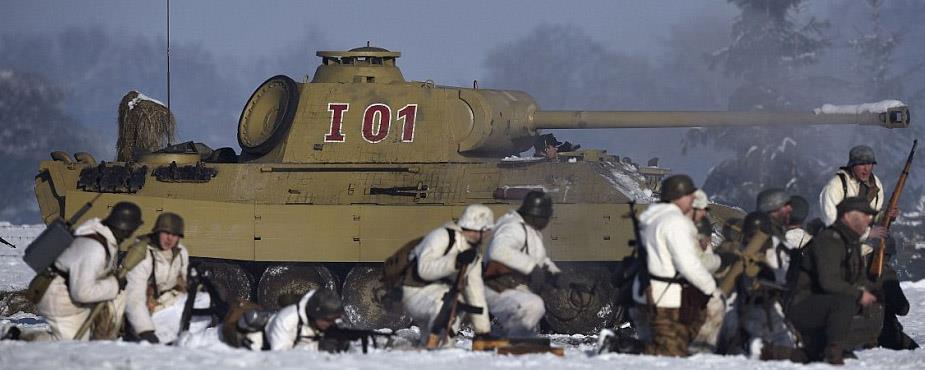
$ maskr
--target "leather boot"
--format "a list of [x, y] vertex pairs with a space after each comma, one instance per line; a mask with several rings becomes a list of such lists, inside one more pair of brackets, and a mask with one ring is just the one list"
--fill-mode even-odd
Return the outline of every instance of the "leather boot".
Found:
[[828, 345], [824, 351], [825, 361], [830, 364], [835, 365], [844, 365], [844, 352], [841, 346], [837, 345]]

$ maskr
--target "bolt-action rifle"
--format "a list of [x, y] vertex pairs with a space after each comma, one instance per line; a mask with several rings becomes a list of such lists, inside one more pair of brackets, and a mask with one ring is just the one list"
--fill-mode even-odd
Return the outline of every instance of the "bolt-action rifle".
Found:
[[365, 355], [371, 342], [373, 348], [378, 348], [375, 338], [380, 337], [391, 339], [394, 334], [375, 331], [373, 330], [367, 330], [347, 328], [342, 328], [334, 326], [323, 331], [321, 335], [310, 337], [311, 339], [315, 339], [320, 341], [331, 340], [342, 343], [360, 340], [362, 345], [362, 351]]
[[[887, 210], [881, 219], [880, 226], [888, 230], [894, 220], [889, 215], [890, 210], [897, 208], [899, 200], [910, 171], [911, 165], [916, 148], [918, 140], [914, 140], [913, 146], [908, 157], [901, 174], [894, 188], [893, 192], [889, 201]], [[885, 258], [886, 242], [886, 237], [881, 238], [876, 252], [873, 257], [868, 273], [870, 278], [875, 281], [879, 279], [883, 271], [883, 266]]]
[[484, 308], [465, 305], [459, 302], [459, 296], [465, 288], [466, 282], [466, 273], [468, 265], [462, 265], [459, 269], [455, 282], [443, 296], [443, 303], [434, 320], [425, 345], [427, 349], [436, 349], [447, 340], [451, 326], [461, 308], [468, 312], [475, 314], [481, 314]]
[[0, 238], [0, 243], [4, 244], [10, 247], [15, 249], [16, 247], [15, 245], [9, 242], [1, 237]]

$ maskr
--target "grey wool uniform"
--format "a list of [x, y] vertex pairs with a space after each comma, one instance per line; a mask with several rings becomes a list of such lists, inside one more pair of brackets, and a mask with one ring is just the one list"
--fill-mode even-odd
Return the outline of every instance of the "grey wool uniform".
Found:
[[94, 304], [101, 302], [112, 302], [110, 309], [114, 322], [119, 322], [124, 306], [124, 300], [120, 298], [119, 282], [112, 274], [116, 267], [118, 244], [111, 230], [97, 218], [93, 218], [78, 226], [74, 231], [75, 239], [53, 264], [58, 273], [37, 305], [38, 313], [44, 317], [50, 328], [52, 338], [58, 340], [68, 340], [72, 339], [85, 340], [90, 338], [89, 330], [82, 338], [74, 338], [79, 328], [87, 319]]
[[[126, 319], [136, 334], [148, 331], [155, 331], [162, 341], [170, 338], [164, 338], [168, 333], [161, 333], [166, 329], [170, 332], [171, 337], [176, 335], [176, 328], [172, 324], [170, 328], [158, 328], [152, 316], [163, 309], [175, 305], [183, 305], [185, 301], [185, 285], [189, 263], [189, 256], [186, 248], [181, 244], [168, 251], [163, 250], [152, 242], [148, 242], [145, 258], [128, 273], [126, 291]], [[151, 238], [158, 238], [155, 233]]]
[[[403, 288], [403, 306], [416, 322], [429, 328], [443, 303], [442, 298], [456, 278], [459, 271], [456, 265], [457, 257], [460, 253], [473, 247], [466, 240], [461, 228], [455, 223], [451, 222], [430, 232], [412, 251], [412, 256], [416, 261], [415, 282], [406, 282]], [[466, 314], [476, 333], [489, 333], [490, 323], [486, 307], [485, 290], [482, 278], [482, 260], [478, 256], [468, 267], [465, 275], [466, 283], [461, 295], [461, 301], [471, 306], [484, 308], [481, 314]], [[458, 320], [453, 327], [458, 330]], [[453, 233], [452, 239], [449, 233]]]

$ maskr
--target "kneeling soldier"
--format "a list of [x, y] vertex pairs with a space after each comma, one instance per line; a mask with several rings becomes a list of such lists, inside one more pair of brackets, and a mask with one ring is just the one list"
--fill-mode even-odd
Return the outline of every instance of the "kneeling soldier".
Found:
[[[472, 307], [482, 308], [481, 313], [467, 315], [476, 334], [487, 334], [490, 330], [490, 322], [488, 316], [479, 250], [480, 244], [493, 227], [494, 219], [492, 211], [484, 205], [476, 204], [467, 207], [457, 223], [450, 222], [428, 234], [414, 249], [411, 254], [413, 263], [408, 276], [404, 281], [402, 302], [406, 310], [418, 324], [427, 326], [422, 328], [422, 333], [429, 333], [432, 325], [446, 325], [447, 323], [433, 323], [443, 304], [442, 300], [454, 282], [461, 267], [467, 266], [464, 288], [461, 292], [462, 302]], [[453, 331], [458, 330], [459, 320], [452, 324]]]
[[872, 216], [878, 212], [871, 208], [867, 199], [860, 197], [849, 197], [837, 205], [837, 221], [816, 236], [801, 260], [801, 267], [794, 294], [789, 307], [788, 316], [804, 338], [819, 338], [823, 333], [824, 342], [822, 346], [807, 343], [809, 355], [815, 359], [823, 358], [831, 364], [843, 364], [844, 351], [849, 349], [849, 334], [852, 317], [860, 308], [874, 304], [877, 300], [865, 278], [866, 264], [861, 251], [861, 236], [867, 232]]
[[[153, 343], [159, 343], [159, 336], [168, 336], [171, 340], [179, 327], [157, 328], [151, 316], [167, 307], [185, 304], [186, 280], [189, 257], [187, 250], [179, 241], [184, 235], [184, 220], [176, 214], [167, 212], [159, 215], [151, 233], [147, 237], [147, 253], [144, 259], [128, 273], [126, 312], [126, 320], [130, 324], [127, 330], [130, 336]], [[161, 333], [154, 334], [159, 328]]]
[[551, 198], [543, 192], [531, 191], [526, 196], [517, 212], [509, 212], [498, 220], [495, 235], [488, 248], [487, 257], [488, 261], [485, 273], [486, 296], [491, 314], [496, 318], [501, 327], [497, 334], [505, 336], [526, 336], [535, 334], [539, 322], [545, 315], [544, 301], [539, 295], [549, 284], [556, 285], [559, 269], [547, 256], [540, 231], [547, 226], [553, 211]]
[[92, 218], [77, 227], [73, 233], [76, 237], [70, 245], [57, 259], [52, 267], [57, 276], [53, 279], [37, 305], [38, 312], [49, 325], [52, 337], [57, 340], [90, 340], [89, 332], [79, 338], [75, 337], [80, 328], [89, 317], [93, 306], [101, 302], [108, 302], [103, 314], [96, 319], [92, 328], [93, 338], [104, 339], [112, 339], [118, 331], [124, 309], [124, 297], [118, 293], [125, 287], [126, 281], [117, 279], [114, 275], [117, 265], [118, 244], [130, 237], [142, 223], [140, 208], [132, 202], [120, 202], [114, 205], [109, 215], [104, 219]]

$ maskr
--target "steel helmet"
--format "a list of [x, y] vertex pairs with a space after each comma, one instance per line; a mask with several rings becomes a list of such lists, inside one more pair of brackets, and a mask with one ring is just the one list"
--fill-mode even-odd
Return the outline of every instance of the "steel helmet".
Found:
[[465, 230], [482, 231], [493, 228], [494, 220], [493, 212], [487, 207], [481, 204], [473, 204], [468, 206], [460, 217], [458, 222], [458, 226]]
[[311, 294], [305, 305], [305, 315], [311, 319], [333, 319], [342, 316], [344, 312], [343, 304], [340, 297], [335, 293], [327, 289], [318, 289], [308, 294]]
[[122, 232], [126, 234], [126, 236], [131, 235], [139, 226], [143, 224], [140, 208], [134, 203], [122, 201], [115, 204], [107, 217], [102, 222], [105, 226]]
[[874, 151], [871, 147], [864, 145], [859, 145], [852, 148], [849, 153], [849, 161], [847, 166], [850, 167], [857, 165], [872, 164], [877, 164], [876, 157], [875, 159]]
[[183, 237], [184, 235], [184, 221], [179, 215], [170, 212], [166, 212], [159, 215], [152, 230], [152, 233], [165, 232]]
[[522, 204], [517, 212], [523, 216], [533, 216], [543, 218], [549, 218], [553, 215], [552, 203], [552, 199], [542, 191], [534, 190], [528, 193], [523, 200]]
[[790, 203], [791, 197], [782, 189], [772, 188], [761, 191], [757, 196], [756, 205], [756, 209], [761, 212], [772, 212]]
[[790, 215], [790, 224], [801, 224], [805, 221], [808, 216], [809, 212], [809, 205], [808, 201], [804, 198], [798, 195], [791, 197], [790, 202], [792, 207], [792, 211]]
[[692, 204], [692, 208], [697, 209], [704, 210], [708, 208], [709, 204], [709, 199], [706, 193], [701, 189], [697, 189], [694, 193], [694, 200]]
[[694, 193], [697, 189], [694, 185], [693, 180], [687, 175], [680, 174], [671, 176], [662, 181], [661, 188], [661, 196], [660, 198], [662, 202], [670, 202], [687, 195]]

